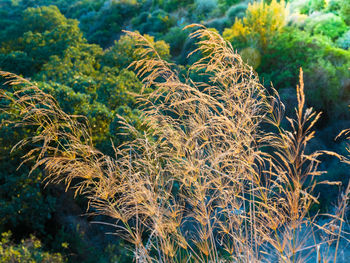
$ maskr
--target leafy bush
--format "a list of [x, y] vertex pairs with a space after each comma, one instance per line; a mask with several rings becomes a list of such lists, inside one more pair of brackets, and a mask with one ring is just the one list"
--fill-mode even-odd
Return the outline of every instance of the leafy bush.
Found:
[[153, 11], [150, 15], [147, 11], [142, 13], [138, 16], [133, 19], [132, 18], [132, 23], [135, 29], [139, 31], [143, 34], [150, 34], [163, 33], [167, 32], [170, 27], [174, 26], [175, 22], [170, 16], [168, 13], [163, 10], [158, 9], [158, 10]]
[[[24, 166], [16, 172], [19, 157], [18, 154], [12, 157], [0, 162], [1, 171], [0, 174], [0, 231], [11, 229], [17, 237], [34, 232], [41, 236], [47, 234], [46, 224], [52, 217], [55, 210], [56, 200], [49, 190], [44, 191], [42, 185], [43, 174], [39, 171], [34, 172], [29, 178], [28, 174], [31, 167]], [[11, 134], [2, 130], [1, 134], [2, 138], [8, 138], [8, 143], [1, 143], [1, 148], [10, 144], [20, 137], [15, 132], [13, 138], [10, 138]], [[2, 156], [6, 156], [10, 155], [9, 151], [2, 150], [1, 151]]]
[[[130, 65], [131, 63], [139, 58], [139, 55], [133, 51], [135, 50], [136, 44], [135, 40], [126, 35], [122, 35], [118, 41], [115, 41], [114, 45], [109, 48], [105, 53], [102, 60], [105, 66], [113, 67], [124, 68]], [[161, 57], [165, 59], [169, 59], [170, 55], [169, 44], [163, 41], [155, 41], [153, 37], [146, 34], [145, 36], [152, 45], [154, 45], [158, 53]]]
[[305, 27], [305, 23], [307, 20], [308, 16], [304, 14], [294, 13], [288, 16], [288, 25], [293, 26], [299, 28], [303, 28]]
[[[23, 128], [11, 126], [7, 121], [12, 119], [14, 111], [10, 110], [5, 112], [1, 110], [0, 117], [0, 157], [0, 195], [0, 232], [11, 230], [14, 234], [16, 238], [20, 238], [31, 233], [35, 233], [40, 236], [47, 234], [47, 224], [52, 218], [55, 210], [56, 200], [49, 189], [43, 189], [42, 181], [43, 177], [43, 172], [39, 170], [33, 172], [31, 176], [28, 176], [32, 166], [32, 162], [20, 165], [23, 161], [20, 157], [22, 152], [31, 150], [31, 148], [24, 148], [19, 151], [11, 152], [11, 145], [16, 141], [26, 138], [34, 130], [30, 127]], [[9, 87], [3, 85], [3, 78], [1, 81], [1, 92], [7, 92]], [[4, 101], [0, 99], [0, 104], [2, 108], [8, 106]]]
[[301, 0], [291, 0], [293, 1], [288, 1], [289, 9], [290, 10], [292, 14], [302, 14], [302, 11], [301, 11], [308, 2], [309, 1]]
[[327, 1], [325, 0], [307, 0], [305, 1], [299, 1], [299, 3], [301, 3], [300, 9], [300, 13], [303, 14], [311, 14], [314, 12], [323, 10], [327, 5]]
[[15, 262], [28, 263], [61, 263], [66, 262], [60, 253], [51, 253], [43, 251], [41, 243], [38, 239], [33, 236], [27, 239], [21, 241], [21, 243], [17, 245], [13, 244], [10, 240], [11, 236], [11, 232], [1, 233], [0, 248], [0, 262], [3, 263]]
[[278, 89], [283, 88], [291, 88], [297, 80], [296, 75], [299, 67], [307, 68], [310, 62], [317, 58], [319, 55], [319, 48], [318, 41], [316, 41], [306, 32], [288, 26], [281, 34], [277, 34], [273, 39], [262, 56], [262, 61], [260, 66], [257, 70], [266, 83], [269, 83], [273, 81], [274, 87]]
[[[305, 72], [305, 82], [309, 87], [306, 93], [309, 98], [310, 103], [318, 109], [326, 110], [326, 113], [330, 116], [339, 116], [339, 112], [343, 116], [348, 113], [345, 111], [347, 102], [340, 111], [336, 111], [336, 106], [341, 103], [342, 89], [342, 80], [350, 78], [350, 74], [349, 74], [347, 69], [350, 65], [350, 63], [346, 64], [342, 67], [337, 67], [330, 62], [323, 59], [319, 59], [310, 65]], [[343, 94], [347, 97], [349, 97], [349, 94]]]
[[331, 13], [326, 13], [328, 14], [316, 14], [309, 17], [306, 21], [306, 29], [314, 34], [321, 34], [329, 37], [334, 40], [335, 39], [342, 35], [347, 29], [347, 27], [344, 21], [340, 17], [335, 15]]
[[179, 27], [172, 27], [167, 34], [166, 34], [161, 38], [167, 43], [169, 43], [170, 47], [171, 54], [176, 56], [180, 54], [183, 48], [183, 47], [188, 35], [186, 31]]
[[235, 5], [239, 3], [241, 1], [239, 0], [218, 0], [218, 4], [221, 9], [226, 10], [227, 10], [227, 8], [233, 5]]
[[206, 14], [211, 12], [218, 7], [218, 1], [216, 0], [195, 0], [196, 12], [199, 14]]
[[36, 73], [36, 69], [32, 66], [34, 63], [34, 59], [27, 54], [26, 52], [20, 51], [12, 51], [5, 54], [0, 54], [0, 68], [11, 72], [15, 72], [19, 74], [22, 74], [26, 76], [30, 76]]
[[349, 49], [350, 47], [350, 30], [348, 31], [347, 32], [343, 34], [343, 36], [338, 39], [336, 43], [337, 43], [338, 47], [342, 48], [343, 49]]
[[342, 17], [347, 24], [348, 25], [350, 26], [350, 2], [346, 0], [341, 0], [340, 7], [341, 5], [340, 13]]
[[335, 14], [339, 15], [339, 12], [341, 8], [341, 1], [343, 0], [330, 0], [328, 3], [327, 8], [326, 6], [326, 11], [329, 12], [335, 13]]
[[193, 4], [194, 0], [181, 0], [183, 1], [177, 0], [162, 0], [160, 1], [153, 1], [152, 5], [153, 4], [156, 7], [162, 8], [164, 10], [168, 12], [172, 12], [172, 11], [176, 10], [181, 7], [187, 7], [192, 4]]
[[205, 24], [206, 27], [211, 28], [215, 28], [219, 32], [223, 32], [225, 28], [226, 28], [231, 25], [232, 25], [232, 21], [231, 21], [226, 17], [221, 17], [223, 18], [218, 18], [210, 20], [209, 22]]
[[324, 112], [326, 116], [338, 115], [343, 116], [348, 113], [346, 107], [348, 95], [348, 91], [345, 91], [346, 81], [350, 77], [348, 68], [350, 59], [348, 51], [333, 47], [333, 43], [327, 38], [320, 36], [312, 36], [308, 33], [288, 26], [281, 34], [275, 36], [272, 42], [263, 54], [261, 64], [257, 69], [263, 79], [267, 83], [273, 82], [275, 88], [290, 88], [296, 80], [295, 75], [301, 65], [305, 71], [305, 82], [307, 86], [306, 93], [309, 99], [309, 103], [315, 108]]
[[104, 1], [104, 5], [96, 13], [96, 17], [93, 18], [93, 23], [91, 23], [91, 19], [84, 19], [83, 22], [84, 22], [83, 27], [87, 35], [87, 39], [91, 42], [101, 45], [102, 47], [106, 47], [113, 43], [114, 40], [116, 40], [116, 36], [121, 33], [122, 26], [125, 20], [133, 16], [137, 13], [139, 9], [139, 5], [135, 1], [131, 0], [129, 1]]
[[305, 70], [305, 82], [310, 88], [305, 92], [309, 96], [311, 104], [319, 109], [325, 110], [328, 117], [334, 116], [347, 117], [348, 115], [347, 107], [350, 97], [350, 91], [347, 87], [350, 76], [350, 52], [330, 46], [326, 46], [322, 57], [318, 59]]
[[26, 9], [23, 13], [23, 21], [24, 29], [23, 27], [24, 32], [28, 31], [32, 31], [34, 33], [42, 33], [46, 31], [46, 30], [50, 31], [54, 30], [58, 26], [65, 24], [72, 21], [67, 21], [66, 17], [64, 16], [56, 6], [46, 6]]
[[80, 43], [85, 42], [79, 29], [77, 20], [66, 19], [56, 7], [50, 6], [46, 7], [30, 8], [26, 10], [22, 22], [16, 25], [17, 31], [21, 32], [20, 36], [15, 40], [7, 43], [5, 38], [3, 41], [4, 50], [2, 52], [5, 54], [0, 54], [0, 67], [4, 70], [14, 69], [14, 72], [27, 76], [31, 76], [35, 73], [39, 72], [44, 64], [48, 62], [51, 56], [60, 56], [70, 46], [76, 46]]
[[230, 19], [234, 21], [235, 18], [243, 18], [246, 10], [248, 7], [249, 6], [245, 3], [240, 3], [235, 5], [234, 5], [229, 8], [226, 13], [226, 16]]

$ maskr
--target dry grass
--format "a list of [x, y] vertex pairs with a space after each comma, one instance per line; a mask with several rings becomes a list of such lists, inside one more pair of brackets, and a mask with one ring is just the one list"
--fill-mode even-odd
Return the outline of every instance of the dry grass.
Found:
[[[123, 125], [138, 138], [115, 149], [115, 158], [109, 157], [93, 148], [89, 126], [76, 116], [69, 116], [61, 110], [54, 99], [27, 81], [9, 73], [0, 73], [15, 89], [14, 93], [2, 92], [1, 99], [11, 102], [8, 109], [18, 117], [17, 125], [30, 125], [38, 128], [36, 135], [19, 143], [16, 148], [30, 143], [38, 146], [24, 156], [25, 161], [35, 159], [36, 167], [43, 166], [49, 183], [64, 183], [89, 199], [92, 212], [116, 218], [115, 233], [133, 244], [136, 262], [308, 262], [310, 253], [325, 262], [331, 257], [336, 261], [338, 245], [342, 237], [343, 218], [348, 200], [349, 187], [340, 202], [339, 210], [325, 226], [318, 225], [315, 216], [311, 217], [309, 213], [311, 206], [318, 202], [312, 191], [323, 172], [318, 170], [320, 155], [336, 153], [318, 151], [307, 155], [306, 147], [314, 135], [313, 127], [321, 115], [310, 109], [306, 109], [302, 71], [300, 73], [300, 83], [297, 87], [298, 103], [295, 119], [288, 119], [291, 131], [281, 128], [284, 108], [276, 93], [270, 96], [259, 82], [256, 74], [221, 36], [198, 25], [191, 25], [199, 28], [190, 35], [198, 40], [198, 49], [194, 52], [201, 52], [203, 57], [188, 70], [201, 72], [207, 77], [207, 83], [195, 82], [188, 78], [182, 82], [173, 65], [161, 59], [152, 45], [141, 34], [126, 32], [137, 40], [143, 51], [143, 58], [132, 65], [144, 83], [145, 87], [152, 87], [153, 92], [139, 97], [146, 131], [141, 133], [123, 121]], [[316, 241], [310, 245], [305, 242], [316, 235], [320, 231], [324, 233], [325, 241]], [[336, 245], [335, 255], [326, 254], [327, 249], [319, 249]], [[275, 132], [265, 132], [261, 125], [270, 125]]]

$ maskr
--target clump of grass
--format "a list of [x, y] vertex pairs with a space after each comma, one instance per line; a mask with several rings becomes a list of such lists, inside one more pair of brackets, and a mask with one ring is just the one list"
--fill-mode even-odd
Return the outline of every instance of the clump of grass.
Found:
[[[310, 109], [306, 109], [302, 73], [297, 87], [298, 103], [295, 120], [288, 118], [291, 130], [281, 128], [284, 107], [276, 93], [269, 95], [250, 66], [246, 65], [228, 42], [224, 41], [220, 35], [199, 25], [190, 25], [198, 28], [189, 36], [198, 39], [198, 47], [193, 53], [200, 52], [203, 56], [188, 70], [200, 72], [207, 81], [198, 83], [186, 77], [180, 78], [174, 65], [162, 59], [149, 41], [138, 33], [126, 32], [139, 42], [142, 58], [132, 64], [147, 89], [152, 87], [152, 92], [139, 96], [139, 101], [142, 108], [145, 131], [141, 133], [125, 121], [121, 121], [128, 132], [133, 134], [136, 139], [115, 148], [115, 157], [106, 156], [93, 147], [89, 125], [77, 116], [70, 116], [62, 111], [55, 100], [27, 81], [15, 75], [2, 72], [2, 76], [8, 79], [7, 84], [16, 88], [13, 92], [2, 92], [1, 98], [17, 118], [16, 125], [28, 125], [38, 127], [36, 135], [19, 143], [16, 148], [32, 143], [34, 148], [24, 156], [24, 161], [35, 159], [36, 163], [33, 169], [42, 166], [47, 176], [45, 180], [49, 183], [59, 183], [63, 182], [88, 198], [92, 212], [109, 216], [116, 220], [114, 232], [134, 245], [135, 262], [307, 262], [306, 256], [312, 253], [323, 260], [330, 256], [321, 253], [320, 246], [330, 246], [335, 242], [337, 251], [341, 236], [344, 213], [348, 198], [342, 198], [339, 212], [333, 216], [332, 223], [341, 226], [334, 230], [327, 225], [318, 225], [315, 216], [309, 216], [311, 206], [318, 202], [312, 191], [323, 172], [318, 170], [320, 156], [324, 154], [339, 155], [329, 152], [319, 151], [307, 154], [306, 149], [308, 143], [314, 136], [313, 127], [321, 115]], [[321, 231], [327, 235], [327, 241], [316, 241], [311, 245], [304, 242]], [[267, 132], [262, 126], [270, 125], [273, 132]]]

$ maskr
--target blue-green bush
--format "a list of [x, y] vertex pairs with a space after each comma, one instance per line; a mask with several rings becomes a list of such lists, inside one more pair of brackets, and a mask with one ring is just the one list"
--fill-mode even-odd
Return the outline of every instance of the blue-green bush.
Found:
[[241, 3], [234, 5], [229, 8], [226, 13], [226, 16], [233, 21], [231, 22], [233, 23], [235, 18], [241, 18], [243, 17], [248, 6], [246, 3]]
[[339, 47], [343, 49], [349, 49], [350, 47], [350, 30], [345, 33], [338, 39], [336, 43], [338, 47]]

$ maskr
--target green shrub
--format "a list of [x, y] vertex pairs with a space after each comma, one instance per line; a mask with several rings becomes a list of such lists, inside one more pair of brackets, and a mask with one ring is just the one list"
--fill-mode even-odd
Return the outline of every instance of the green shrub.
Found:
[[312, 36], [308, 33], [304, 31], [290, 27], [287, 27], [284, 32], [276, 36], [268, 47], [262, 58], [262, 64], [256, 69], [267, 85], [272, 81], [276, 89], [292, 87], [292, 83], [296, 80], [295, 76], [300, 66], [304, 69], [305, 76], [306, 92], [310, 105], [315, 108], [324, 111], [326, 116], [331, 116], [331, 114], [342, 114], [347, 113], [346, 106], [349, 95], [345, 88], [344, 84], [350, 77], [349, 65], [350, 57], [350, 52], [334, 47], [332, 42], [326, 37], [320, 35]]
[[330, 0], [328, 3], [327, 7], [326, 8], [326, 12], [331, 12], [337, 14], [341, 13], [340, 12], [341, 6], [341, 1], [343, 0]]
[[143, 12], [137, 17], [133, 19], [132, 20], [133, 27], [141, 33], [143, 34], [147, 33], [150, 34], [163, 33], [167, 32], [169, 28], [175, 25], [175, 22], [166, 11], [159, 9], [157, 9], [151, 13], [147, 12]]
[[350, 1], [346, 0], [342, 0], [340, 4], [341, 6], [340, 13], [345, 22], [349, 25], [350, 25]]
[[349, 49], [350, 47], [350, 30], [348, 31], [347, 32], [343, 34], [343, 36], [338, 39], [336, 43], [338, 47], [342, 48], [343, 49]]
[[[136, 46], [135, 40], [126, 35], [122, 35], [118, 41], [115, 41], [114, 45], [105, 51], [105, 53], [102, 58], [102, 63], [107, 66], [112, 67], [125, 68], [130, 65], [133, 61], [137, 60], [140, 56], [135, 53], [134, 50]], [[170, 59], [170, 54], [169, 45], [164, 41], [155, 41], [153, 36], [145, 35], [146, 38], [154, 45], [158, 52], [161, 57], [165, 59]]]
[[249, 6], [245, 3], [240, 3], [235, 5], [234, 5], [229, 8], [226, 13], [226, 16], [230, 19], [234, 21], [234, 20], [236, 17], [240, 18], [244, 17], [245, 12], [248, 7]]
[[257, 69], [258, 72], [266, 84], [269, 84], [272, 80], [274, 85], [277, 89], [284, 88], [291, 88], [298, 78], [296, 78], [299, 67], [307, 68], [310, 62], [317, 58], [320, 51], [319, 40], [311, 37], [309, 33], [292, 27], [288, 27], [280, 34], [278, 34], [272, 39], [271, 43], [263, 54], [261, 64]]
[[175, 55], [179, 55], [181, 52], [183, 48], [185, 42], [187, 38], [188, 34], [186, 31], [179, 27], [172, 27], [167, 34], [166, 34], [161, 38], [167, 43], [169, 43], [170, 47], [171, 54]]
[[311, 9], [314, 11], [319, 11], [323, 9], [327, 6], [327, 1], [325, 0], [312, 0], [310, 1], [311, 3]]
[[221, 9], [226, 11], [228, 7], [229, 7], [233, 5], [237, 4], [241, 1], [239, 0], [218, 0], [218, 4], [220, 8]]
[[348, 116], [347, 106], [350, 98], [350, 91], [346, 89], [346, 84], [350, 78], [350, 73], [349, 69], [350, 65], [350, 51], [346, 56], [340, 51], [344, 51], [329, 47], [324, 50], [324, 54], [323, 58], [320, 58], [313, 63], [309, 65], [309, 67], [305, 69], [305, 84], [307, 85], [306, 94], [308, 96], [310, 104], [314, 107], [325, 112], [327, 117], [344, 117]]
[[305, 26], [305, 22], [307, 21], [308, 16], [304, 14], [294, 13], [288, 16], [288, 25], [291, 26], [298, 28], [303, 28]]
[[[42, 173], [38, 171], [34, 172], [31, 176], [27, 176], [30, 170], [29, 166], [23, 166], [17, 172], [16, 169], [19, 164], [18, 160], [20, 159], [18, 155], [13, 155], [13, 157], [0, 162], [0, 221], [0, 231], [7, 229], [11, 229], [17, 236], [34, 232], [41, 235], [45, 235], [47, 230], [45, 226], [49, 221], [54, 213], [56, 200], [48, 190], [44, 191], [41, 184], [42, 180]], [[6, 133], [3, 129], [0, 137], [8, 139], [9, 144], [22, 136], [15, 135], [22, 132], [18, 130]], [[4, 143], [1, 143], [1, 156], [9, 156], [9, 151], [3, 151]], [[12, 139], [9, 138], [12, 134]]]
[[0, 68], [4, 70], [14, 69], [17, 74], [22, 74], [27, 77], [31, 76], [35, 73], [39, 72], [44, 64], [48, 62], [51, 56], [61, 56], [66, 49], [70, 46], [75, 46], [85, 41], [79, 28], [77, 20], [67, 19], [61, 14], [57, 7], [50, 6], [48, 7], [28, 8], [23, 13], [23, 17], [18, 24], [15, 24], [13, 31], [17, 31], [18, 37], [10, 41], [5, 40], [0, 40], [1, 45], [3, 48], [0, 58]]
[[209, 22], [204, 25], [209, 28], [214, 28], [220, 32], [223, 32], [225, 28], [231, 26], [233, 21], [232, 21], [226, 17], [221, 17], [223, 18], [218, 18], [210, 20]]
[[23, 75], [28, 76], [32, 75], [36, 72], [34, 68], [31, 66], [35, 63], [34, 62], [33, 58], [29, 56], [26, 52], [20, 51], [12, 51], [6, 54], [0, 54], [0, 68], [3, 70], [12, 72], [16, 72]]
[[306, 21], [306, 30], [314, 34], [321, 34], [329, 37], [334, 40], [335, 39], [342, 35], [347, 29], [347, 27], [345, 23], [342, 19], [342, 18], [331, 13], [327, 13], [325, 14], [316, 14], [309, 17]]
[[[19, 263], [62, 263], [66, 261], [61, 254], [57, 253], [52, 253], [44, 251], [43, 250], [41, 243], [36, 237], [30, 235], [30, 238], [22, 240], [20, 244], [13, 244], [10, 239], [11, 237], [11, 232], [6, 232], [1, 234], [0, 247], [0, 263], [18, 262]], [[69, 244], [64, 243], [63, 246], [67, 246]]]
[[326, 0], [305, 0], [307, 1], [302, 0], [297, 2], [299, 3], [298, 4], [300, 13], [305, 14], [310, 14], [316, 11], [320, 11], [324, 9], [327, 5], [327, 4]]
[[56, 6], [46, 6], [34, 8], [29, 8], [23, 12], [24, 26], [24, 31], [31, 31], [34, 33], [38, 32], [41, 33], [47, 30], [54, 30], [57, 26], [68, 23], [67, 19], [60, 11]]
[[139, 10], [139, 5], [134, 1], [105, 1], [104, 6], [92, 17], [88, 17], [84, 19], [84, 23], [83, 27], [85, 30], [87, 37], [89, 41], [100, 45], [103, 47], [109, 46], [116, 38], [115, 36], [121, 32], [122, 26], [125, 21], [136, 14]]
[[216, 12], [214, 11], [218, 11], [220, 12], [218, 8], [218, 1], [216, 0], [195, 0], [195, 4], [194, 6], [195, 10], [195, 14], [197, 18], [197, 20], [204, 20], [211, 16]]
[[195, 0], [196, 11], [199, 13], [207, 13], [213, 11], [213, 9], [217, 8], [218, 4], [218, 1], [216, 0]]

